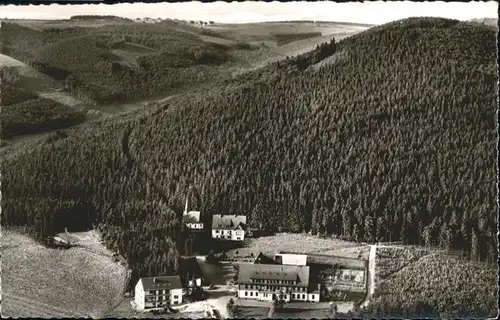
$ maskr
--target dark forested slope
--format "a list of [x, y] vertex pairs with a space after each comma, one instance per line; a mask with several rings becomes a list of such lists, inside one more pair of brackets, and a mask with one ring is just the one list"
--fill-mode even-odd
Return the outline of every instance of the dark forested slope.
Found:
[[[163, 244], [168, 235], [182, 252], [182, 234], [178, 220], [172, 210], [182, 206], [187, 187], [194, 186], [200, 199], [192, 205], [208, 213], [236, 212], [249, 215], [249, 224], [271, 230], [308, 231], [338, 235], [360, 241], [401, 240], [406, 243], [428, 245], [463, 250], [474, 259], [496, 261], [496, 95], [497, 89], [495, 31], [485, 27], [444, 19], [410, 19], [381, 26], [295, 59], [289, 59], [200, 93], [172, 99], [169, 104], [138, 120], [132, 118], [85, 126], [71, 137], [41, 146], [30, 152], [5, 161], [2, 167], [3, 225], [32, 225], [39, 236], [85, 221], [106, 230], [108, 241], [127, 256], [137, 276], [175, 268], [175, 251], [162, 251], [157, 248], [173, 248], [171, 240]], [[138, 159], [134, 162], [126, 157], [128, 151]]]
[[[494, 261], [496, 237], [496, 99], [495, 32], [484, 27], [442, 19], [410, 19], [378, 27], [338, 43], [334, 54], [340, 57], [317, 70], [309, 66], [317, 52], [279, 65], [274, 75], [262, 77], [243, 89], [215, 92], [201, 102], [186, 104], [185, 110], [177, 114], [163, 113], [152, 119], [132, 136], [133, 144], [142, 161], [170, 195], [178, 201], [182, 187], [191, 184], [203, 194], [200, 205], [214, 212], [232, 211], [249, 214], [251, 223], [262, 228], [337, 234], [352, 239], [366, 241], [401, 240], [405, 243], [435, 245], [448, 249], [457, 248], [471, 253], [474, 258]], [[298, 60], [302, 59], [301, 71], [294, 70]]]

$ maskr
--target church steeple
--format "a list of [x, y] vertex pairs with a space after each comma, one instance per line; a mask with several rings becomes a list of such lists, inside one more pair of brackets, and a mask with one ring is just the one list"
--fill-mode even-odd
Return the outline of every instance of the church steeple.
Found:
[[185, 205], [184, 214], [185, 216], [188, 212], [188, 198], [186, 195], [186, 201]]

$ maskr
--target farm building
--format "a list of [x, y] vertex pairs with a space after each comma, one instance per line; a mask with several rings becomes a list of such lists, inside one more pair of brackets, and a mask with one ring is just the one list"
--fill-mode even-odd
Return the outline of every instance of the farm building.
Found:
[[183, 289], [180, 278], [179, 276], [160, 276], [158, 277], [154, 277], [140, 278], [135, 287], [135, 297], [134, 301], [139, 311], [165, 308], [171, 305], [174, 305], [182, 303], [182, 299]]
[[217, 239], [221, 239], [235, 241], [243, 241], [245, 236], [245, 231], [246, 227], [247, 217], [243, 215], [213, 215], [212, 224], [212, 238]]

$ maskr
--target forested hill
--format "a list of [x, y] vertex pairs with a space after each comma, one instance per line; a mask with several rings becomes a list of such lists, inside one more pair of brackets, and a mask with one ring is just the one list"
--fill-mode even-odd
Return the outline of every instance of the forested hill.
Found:
[[[105, 231], [108, 243], [126, 255], [134, 270], [134, 277], [175, 271], [175, 252], [165, 253], [174, 240], [182, 253], [183, 245], [176, 210], [182, 206], [187, 188], [192, 185], [200, 196], [192, 205], [206, 213], [248, 213], [250, 225], [267, 229], [333, 234], [360, 241], [401, 240], [406, 243], [465, 250], [472, 259], [496, 261], [496, 160], [497, 114], [496, 33], [488, 27], [450, 20], [421, 18], [404, 20], [377, 27], [337, 43], [333, 42], [297, 59], [289, 59], [211, 89], [206, 95], [175, 98], [156, 112], [139, 120], [115, 119], [85, 126], [68, 137], [38, 146], [32, 151], [4, 161], [2, 168], [2, 225], [32, 225], [38, 236], [77, 225], [77, 221], [92, 222]], [[129, 150], [136, 162], [126, 156]]]
[[[326, 58], [320, 56], [321, 48], [310, 54], [275, 66], [277, 70], [243, 88], [213, 95], [201, 102], [189, 104], [180, 114], [161, 113], [132, 134], [132, 145], [152, 174], [170, 196], [178, 202], [187, 185], [196, 186], [202, 195], [199, 205], [214, 213], [230, 211], [248, 214], [251, 223], [262, 228], [335, 234], [362, 241], [402, 240], [406, 243], [465, 249], [475, 258], [494, 260], [496, 252], [496, 59], [495, 32], [485, 27], [451, 20], [422, 18], [399, 21], [375, 28], [325, 48], [336, 52]], [[302, 67], [296, 70], [297, 60]]]

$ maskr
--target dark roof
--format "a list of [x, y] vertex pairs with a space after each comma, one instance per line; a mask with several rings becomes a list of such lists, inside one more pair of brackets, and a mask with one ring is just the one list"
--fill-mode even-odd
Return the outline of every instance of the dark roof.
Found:
[[272, 258], [263, 254], [261, 251], [257, 256], [254, 261], [255, 264], [280, 264], [279, 262]]
[[212, 224], [212, 229], [235, 229], [240, 223], [244, 227], [246, 224], [246, 218], [248, 218], [244, 215], [213, 215]]
[[171, 289], [178, 289], [182, 288], [180, 277], [178, 275], [174, 276], [168, 276], [148, 277], [142, 278], [139, 280], [142, 284], [144, 290], [148, 290]]
[[250, 283], [250, 279], [286, 280], [294, 280], [298, 281], [298, 286], [303, 286], [307, 287], [309, 284], [309, 266], [280, 265], [272, 264], [262, 264], [242, 263], [240, 265], [238, 278], [240, 283]]
[[200, 266], [197, 259], [194, 257], [182, 257], [179, 261], [179, 271], [180, 275], [179, 275], [183, 284], [187, 285], [187, 284], [190, 279], [187, 279], [189, 274], [190, 277], [198, 278], [202, 278], [203, 274]]

